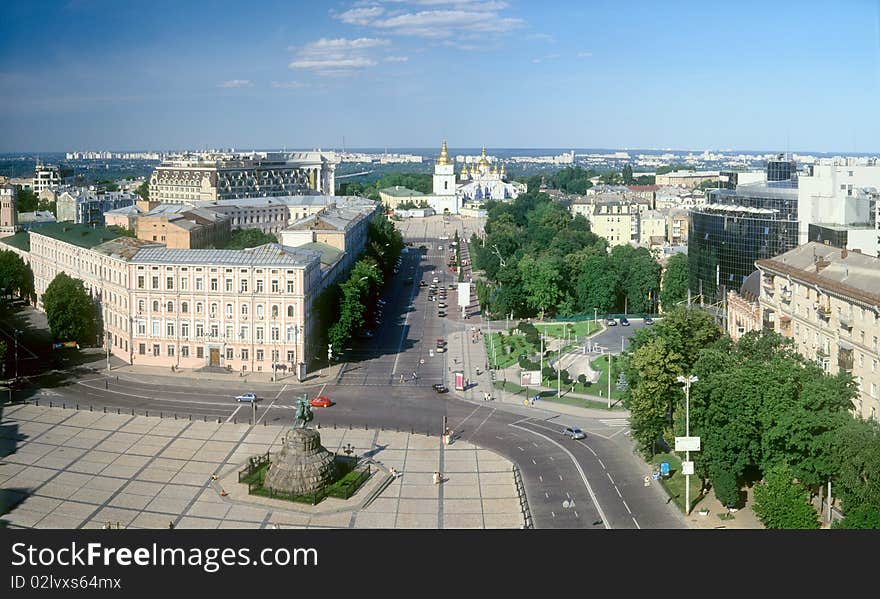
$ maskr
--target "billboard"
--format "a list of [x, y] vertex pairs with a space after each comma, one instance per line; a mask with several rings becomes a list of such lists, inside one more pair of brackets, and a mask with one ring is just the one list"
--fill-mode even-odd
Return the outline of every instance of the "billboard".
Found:
[[465, 390], [465, 386], [464, 371], [454, 371], [454, 386], [456, 390]]
[[458, 306], [462, 308], [467, 308], [470, 303], [470, 283], [464, 282], [458, 282]]
[[530, 386], [540, 386], [541, 382], [541, 371], [521, 371], [520, 376], [520, 385], [525, 387]]
[[700, 451], [700, 437], [675, 437], [675, 451]]

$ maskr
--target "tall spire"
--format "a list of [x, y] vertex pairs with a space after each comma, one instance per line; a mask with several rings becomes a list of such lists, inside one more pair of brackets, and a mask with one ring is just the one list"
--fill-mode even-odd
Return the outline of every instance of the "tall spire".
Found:
[[482, 151], [481, 158], [479, 162], [479, 166], [483, 167], [484, 166], [488, 167], [489, 165], [486, 154], [486, 148], [484, 147], [483, 146]]
[[446, 141], [445, 138], [442, 142], [440, 157], [438, 158], [437, 163], [439, 165], [447, 165], [450, 163], [449, 161]]

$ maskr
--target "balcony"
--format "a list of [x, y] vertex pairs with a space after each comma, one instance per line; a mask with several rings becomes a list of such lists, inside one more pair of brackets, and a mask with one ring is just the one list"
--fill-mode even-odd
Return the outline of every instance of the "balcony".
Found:
[[853, 328], [853, 317], [851, 313], [844, 312], [840, 312], [838, 315], [838, 321], [842, 329], [849, 331]]
[[838, 368], [842, 371], [851, 373], [853, 369], [853, 351], [851, 347], [847, 348], [841, 345], [838, 354]]
[[791, 290], [785, 289], [783, 289], [780, 295], [780, 299], [782, 302], [786, 304], [790, 304], [792, 298], [792, 294]]
[[815, 308], [818, 317], [826, 321], [830, 320], [831, 310], [829, 306], [816, 304]]

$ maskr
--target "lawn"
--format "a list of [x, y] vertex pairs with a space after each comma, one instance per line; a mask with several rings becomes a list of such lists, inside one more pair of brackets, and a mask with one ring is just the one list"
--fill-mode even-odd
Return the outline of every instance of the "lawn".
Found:
[[[555, 391], [540, 391], [541, 401], [546, 401], [586, 408], [603, 409], [607, 409], [607, 402], [563, 395], [561, 398], [557, 399]], [[535, 390], [531, 387], [526, 394], [526, 388], [525, 388], [513, 382], [496, 381], [493, 388], [502, 389], [507, 393], [514, 394], [519, 394], [523, 401], [536, 395]], [[623, 410], [623, 405], [612, 405], [612, 410]]]
[[545, 335], [557, 338], [561, 338], [565, 336], [565, 332], [563, 327], [567, 327], [568, 336], [570, 339], [573, 333], [576, 338], [581, 338], [587, 336], [600, 329], [599, 325], [591, 321], [580, 321], [572, 323], [540, 324], [534, 324], [539, 332], [543, 332]]
[[[493, 342], [494, 344], [494, 359], [497, 360], [496, 368], [504, 368], [517, 363], [520, 355], [525, 354], [530, 357], [539, 352], [539, 348], [527, 342], [525, 336], [504, 334], [503, 340], [498, 333], [493, 332], [491, 335], [484, 335], [484, 340], [490, 362], [494, 364], [493, 359]], [[504, 352], [506, 346], [511, 346], [511, 353], [508, 354]]]
[[[667, 479], [660, 478], [660, 481], [667, 493], [682, 512], [685, 513], [685, 486], [687, 478], [681, 472], [681, 458], [674, 454], [655, 454], [652, 461], [655, 470], [659, 471], [661, 462], [669, 462], [671, 476]], [[695, 510], [695, 505], [704, 497], [700, 494], [701, 488], [701, 482], [699, 476], [693, 475], [690, 478], [690, 489], [691, 513]]]

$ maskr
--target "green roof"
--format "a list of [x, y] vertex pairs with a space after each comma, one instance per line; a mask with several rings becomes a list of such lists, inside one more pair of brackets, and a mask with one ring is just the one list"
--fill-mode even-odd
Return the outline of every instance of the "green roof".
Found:
[[106, 242], [120, 237], [119, 234], [105, 227], [92, 227], [82, 224], [75, 224], [66, 222], [42, 225], [35, 233], [43, 235], [68, 243], [81, 247], [89, 249]]
[[312, 242], [296, 247], [303, 249], [316, 250], [320, 252], [321, 256], [320, 260], [322, 265], [332, 265], [339, 259], [343, 251], [337, 248], [327, 244], [319, 242]]
[[426, 195], [418, 191], [414, 190], [401, 186], [396, 186], [380, 189], [378, 193], [383, 193], [387, 195], [398, 197], [421, 196]]
[[11, 236], [0, 238], [0, 242], [25, 251], [30, 251], [29, 233], [26, 231], [22, 231]]

